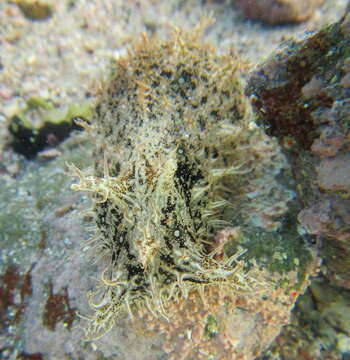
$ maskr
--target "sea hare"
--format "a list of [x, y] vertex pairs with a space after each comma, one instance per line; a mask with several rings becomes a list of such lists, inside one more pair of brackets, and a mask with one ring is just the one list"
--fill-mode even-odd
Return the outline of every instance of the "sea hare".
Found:
[[[279, 331], [281, 325], [287, 322], [298, 291], [302, 291], [306, 271], [305, 260], [299, 268], [298, 249], [305, 250], [295, 234], [284, 240], [282, 235], [275, 236], [273, 231], [282, 227], [276, 218], [286, 212], [291, 193], [273, 179], [285, 165], [285, 161], [274, 142], [252, 123], [250, 108], [239, 79], [239, 72], [244, 65], [234, 54], [219, 57], [211, 47], [199, 41], [203, 27], [199, 26], [187, 34], [175, 29], [170, 40], [162, 42], [144, 37], [129, 53], [114, 64], [109, 78], [102, 86], [91, 123], [82, 124], [90, 133], [94, 146], [94, 170], [89, 172], [70, 166], [80, 180], [72, 189], [92, 192], [96, 232], [91, 244], [96, 256], [104, 258], [106, 267], [101, 276], [101, 286], [88, 297], [93, 311], [86, 337], [96, 339], [112, 328], [121, 313], [127, 313], [134, 319], [148, 318], [148, 330], [164, 331], [167, 342], [162, 349], [176, 358], [185, 358], [195, 351], [194, 359], [201, 359], [204, 353], [223, 359], [244, 354], [246, 360], [259, 353]], [[243, 224], [255, 222], [261, 227], [252, 235], [260, 246], [253, 246]], [[239, 323], [242, 329], [248, 323], [250, 330], [239, 331], [234, 329]], [[260, 261], [254, 253], [254, 247], [264, 259]]]

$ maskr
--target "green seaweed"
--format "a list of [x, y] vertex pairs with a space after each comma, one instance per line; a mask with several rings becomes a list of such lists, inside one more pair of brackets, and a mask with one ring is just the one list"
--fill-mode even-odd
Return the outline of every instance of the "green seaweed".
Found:
[[79, 104], [72, 104], [61, 108], [54, 106], [52, 102], [46, 99], [39, 97], [31, 97], [26, 101], [26, 105], [11, 117], [8, 124], [9, 130], [13, 137], [11, 144], [15, 151], [24, 155], [28, 158], [33, 158], [47, 146], [55, 146], [66, 138], [74, 130], [82, 130], [74, 121], [75, 118], [80, 118], [89, 119], [91, 115], [91, 105], [87, 103]]
[[205, 336], [211, 339], [217, 335], [219, 331], [218, 323], [214, 315], [210, 314], [209, 314], [207, 318], [207, 319], [204, 332]]

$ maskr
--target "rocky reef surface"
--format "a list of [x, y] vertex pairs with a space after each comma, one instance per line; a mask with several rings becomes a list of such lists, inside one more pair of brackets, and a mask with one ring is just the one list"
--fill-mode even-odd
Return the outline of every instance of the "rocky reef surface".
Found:
[[[100, 178], [106, 174], [112, 178], [118, 174], [104, 171], [105, 162], [110, 163], [110, 157], [102, 155], [103, 141], [92, 146], [84, 134], [74, 134], [60, 146], [49, 125], [52, 120], [72, 121], [72, 116], [83, 116], [80, 105], [100, 92], [91, 82], [110, 61], [114, 62], [126, 53], [126, 46], [134, 36], [142, 31], [164, 38], [169, 22], [188, 29], [209, 11], [214, 12], [217, 22], [206, 30], [204, 38], [212, 42], [220, 55], [232, 45], [255, 63], [282, 39], [305, 29], [299, 26], [273, 29], [244, 21], [229, 1], [224, 3], [208, 2], [199, 6], [197, 2], [169, 1], [160, 6], [158, 1], [146, 2], [113, 2], [107, 1], [93, 1], [31, 2], [31, 6], [43, 2], [49, 9], [45, 16], [31, 17], [14, 1], [0, 3], [0, 29], [5, 36], [1, 45], [0, 69], [3, 81], [0, 85], [0, 134], [1, 161], [0, 220], [1, 257], [0, 268], [0, 357], [6, 359], [169, 359], [232, 359], [254, 359], [274, 339], [284, 325], [281, 335], [262, 358], [296, 359], [300, 358], [343, 359], [349, 351], [349, 323], [346, 316], [348, 305], [348, 291], [335, 285], [345, 286], [346, 273], [332, 268], [328, 258], [326, 275], [314, 281], [305, 295], [301, 297], [310, 275], [315, 275], [318, 264], [314, 257], [315, 239], [298, 226], [297, 215], [303, 213], [303, 203], [296, 199], [298, 179], [291, 176], [291, 169], [276, 140], [268, 136], [253, 124], [250, 110], [243, 112], [246, 123], [234, 123], [236, 134], [244, 135], [239, 142], [241, 150], [234, 154], [248, 160], [242, 167], [253, 169], [249, 173], [229, 175], [229, 183], [237, 182], [229, 200], [236, 205], [234, 217], [230, 206], [219, 216], [230, 222], [230, 228], [210, 230], [209, 246], [202, 245], [206, 255], [212, 254], [212, 265], [231, 259], [226, 270], [243, 280], [259, 279], [259, 290], [245, 293], [223, 286], [208, 286], [199, 291], [190, 291], [167, 303], [167, 315], [171, 321], [150, 307], [140, 306], [136, 312], [138, 316], [132, 321], [127, 310], [119, 314], [116, 326], [98, 340], [84, 341], [84, 333], [92, 313], [86, 293], [99, 287], [107, 262], [92, 263], [90, 237], [96, 232], [94, 215], [86, 211], [90, 206], [98, 206], [85, 195], [71, 191], [72, 178], [68, 174], [66, 162], [84, 170], [95, 158], [95, 177]], [[30, 129], [30, 136], [49, 147], [28, 159], [15, 153], [12, 144], [20, 141], [17, 129]], [[313, 27], [335, 19], [346, 5], [339, 0], [326, 2], [320, 13], [307, 25]], [[143, 81], [138, 83], [135, 104], [140, 101], [147, 107], [150, 101], [148, 90]], [[169, 90], [192, 92], [188, 78], [179, 76]], [[41, 103], [39, 110], [27, 107], [33, 98]], [[99, 310], [106, 313], [105, 304], [90, 298]], [[104, 276], [105, 285], [113, 286], [113, 279]], [[291, 309], [299, 296], [299, 303], [290, 319]], [[24, 128], [28, 120], [40, 125]], [[8, 123], [13, 118], [22, 120], [19, 128], [17, 123]], [[242, 103], [247, 103], [242, 93], [238, 90]], [[220, 101], [219, 95], [213, 95], [213, 102]], [[150, 257], [143, 256], [145, 266]], [[228, 116], [235, 119], [239, 112]], [[51, 41], [40, 41], [47, 36]]]
[[[266, 126], [267, 133], [277, 137], [292, 166], [293, 175], [297, 185], [298, 196], [303, 207], [298, 216], [301, 229], [310, 240], [316, 243], [323, 262], [321, 278], [310, 287], [308, 294], [300, 303], [298, 317], [303, 324], [308, 316], [304, 309], [315, 307], [322, 314], [321, 319], [315, 319], [313, 314], [309, 318], [311, 323], [317, 321], [322, 323], [320, 333], [328, 333], [325, 343], [334, 347], [338, 346], [348, 353], [350, 349], [341, 335], [337, 338], [334, 333], [334, 327], [339, 326], [345, 334], [348, 333], [348, 322], [342, 314], [349, 311], [348, 296], [350, 273], [350, 203], [349, 199], [350, 181], [350, 155], [349, 151], [350, 119], [349, 111], [350, 99], [349, 67], [350, 55], [350, 15], [347, 11], [340, 21], [301, 41], [292, 41], [285, 44], [253, 73], [248, 83], [247, 92], [250, 96], [258, 114], [258, 121]], [[328, 358], [326, 354], [322, 353], [314, 340], [314, 347], [302, 350], [304, 357]], [[338, 302], [342, 303], [343, 310], [338, 312], [337, 307]], [[313, 332], [310, 327], [304, 332], [309, 334]], [[295, 354], [285, 358], [294, 358]]]
[[273, 25], [302, 22], [309, 19], [314, 14], [316, 9], [324, 3], [324, 0], [234, 0], [235, 4], [242, 10], [244, 15], [249, 19], [261, 21], [267, 24]]
[[350, 54], [350, 16], [346, 15], [343, 20], [313, 35], [301, 42], [291, 42], [284, 45], [284, 49], [279, 51], [258, 68], [249, 81], [247, 90], [259, 115], [259, 121], [269, 126], [267, 133], [279, 137], [282, 146], [288, 154], [293, 167], [294, 176], [297, 182], [298, 194], [305, 208], [299, 214], [300, 223], [307, 233], [320, 239], [320, 249], [327, 271], [327, 276], [339, 285], [349, 288], [350, 267], [348, 266], [350, 258], [350, 232], [349, 204], [350, 178], [349, 136]]

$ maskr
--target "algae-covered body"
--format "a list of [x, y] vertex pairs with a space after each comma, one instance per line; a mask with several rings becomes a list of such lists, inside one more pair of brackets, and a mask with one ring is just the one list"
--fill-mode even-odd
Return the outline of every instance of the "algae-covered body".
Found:
[[88, 129], [95, 144], [95, 163], [94, 174], [84, 173], [74, 168], [81, 181], [72, 188], [93, 192], [95, 218], [97, 226], [94, 247], [95, 255], [107, 258], [107, 266], [102, 275], [102, 287], [88, 298], [95, 312], [88, 330], [88, 337], [98, 337], [112, 327], [119, 312], [126, 309], [132, 317], [138, 309], [142, 312], [146, 309], [156, 317], [168, 318], [169, 304], [188, 298], [188, 294], [195, 292], [205, 298], [208, 286], [244, 294], [262, 289], [267, 292], [270, 286], [266, 276], [248, 273], [239, 258], [244, 251], [238, 246], [227, 256], [224, 246], [228, 238], [232, 240], [235, 236], [228, 236], [224, 242], [217, 233], [222, 228], [230, 226], [237, 211], [235, 201], [242, 191], [252, 191], [252, 180], [271, 169], [264, 165], [264, 155], [258, 155], [258, 147], [252, 145], [260, 142], [270, 149], [260, 131], [251, 124], [249, 106], [237, 75], [242, 64], [234, 55], [218, 57], [208, 45], [202, 45], [198, 40], [201, 29], [197, 28], [187, 35], [176, 30], [171, 40], [164, 42], [143, 38], [126, 57], [121, 59], [114, 65], [110, 79], [103, 85], [91, 125], [83, 125]]

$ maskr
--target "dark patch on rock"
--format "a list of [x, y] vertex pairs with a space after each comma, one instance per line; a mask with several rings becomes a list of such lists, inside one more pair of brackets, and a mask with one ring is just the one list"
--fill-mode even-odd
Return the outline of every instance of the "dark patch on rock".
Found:
[[[2, 275], [0, 275], [0, 336], [7, 336], [10, 338], [9, 334], [13, 335], [9, 329], [15, 326], [20, 322], [27, 304], [27, 299], [32, 293], [31, 273], [33, 266], [24, 274], [21, 274], [16, 266], [10, 265]], [[15, 341], [5, 342], [7, 341], [1, 343], [0, 348], [0, 358], [6, 359], [7, 353], [11, 353], [14, 349]], [[14, 338], [17, 336], [10, 336]]]
[[16, 3], [21, 10], [24, 16], [29, 19], [32, 20], [45, 20], [49, 19], [52, 15], [53, 13], [53, 9], [51, 5], [45, 1], [37, 0], [17, 0]]
[[[19, 322], [24, 310], [26, 298], [32, 294], [31, 281], [31, 276], [30, 274], [32, 267], [28, 272], [23, 275], [21, 275], [15, 266], [9, 266], [3, 275], [0, 276], [0, 296], [1, 300], [0, 305], [0, 330], [1, 332], [5, 331], [11, 324]], [[15, 297], [18, 292], [20, 296], [20, 302], [15, 301]], [[10, 308], [13, 309], [14, 316], [10, 317], [9, 312]]]
[[235, 4], [242, 10], [244, 15], [249, 19], [261, 21], [269, 25], [273, 25], [304, 22], [310, 18], [318, 7], [323, 4], [324, 0], [235, 0]]
[[65, 326], [70, 330], [72, 326], [76, 315], [76, 309], [71, 307], [69, 301], [68, 290], [66, 286], [63, 290], [59, 293], [54, 294], [53, 289], [52, 283], [49, 283], [49, 295], [45, 305], [45, 308], [43, 314], [43, 324], [52, 331], [55, 331], [56, 326], [58, 322], [63, 322]]
[[22, 122], [20, 118], [16, 116], [12, 120], [12, 122], [9, 128], [10, 132], [13, 136], [11, 144], [14, 150], [29, 159], [35, 158], [38, 153], [48, 147], [54, 147], [68, 137], [73, 130], [81, 130], [81, 128], [73, 122], [64, 122], [56, 124], [47, 122], [39, 129], [35, 129], [28, 127]]
[[42, 354], [40, 353], [35, 353], [31, 354], [23, 352], [17, 357], [17, 360], [44, 360], [44, 358]]

